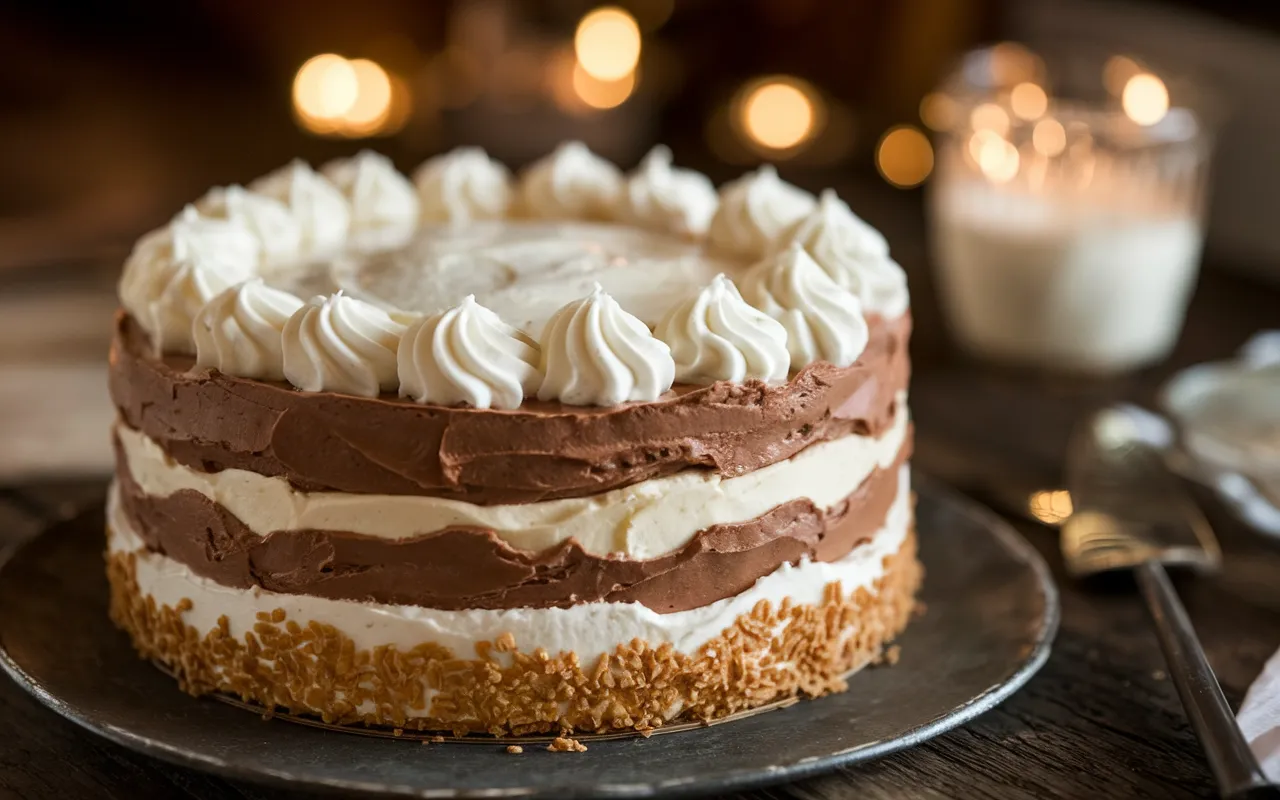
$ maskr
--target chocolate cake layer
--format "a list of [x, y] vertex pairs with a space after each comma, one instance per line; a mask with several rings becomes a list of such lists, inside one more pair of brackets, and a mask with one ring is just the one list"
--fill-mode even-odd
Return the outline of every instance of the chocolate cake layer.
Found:
[[275, 531], [263, 537], [251, 532], [235, 515], [197, 491], [183, 489], [164, 498], [146, 496], [133, 481], [126, 462], [119, 457], [118, 476], [123, 510], [149, 548], [187, 565], [198, 574], [235, 588], [258, 586], [275, 592], [446, 609], [538, 607], [561, 607], [592, 601], [637, 602], [660, 613], [683, 611], [738, 594], [785, 562], [795, 563], [805, 556], [826, 562], [839, 559], [881, 527], [899, 491], [899, 468], [909, 458], [910, 438], [892, 468], [877, 468], [852, 495], [834, 509], [817, 509], [810, 500], [791, 500], [750, 521], [712, 526], [697, 533], [689, 543], [671, 555], [643, 561], [591, 555], [571, 540], [538, 554], [512, 549], [491, 531], [474, 528], [449, 528], [405, 540], [390, 540], [355, 533], [315, 530]]
[[697, 466], [735, 477], [790, 457], [811, 444], [852, 433], [877, 436], [892, 423], [896, 394], [908, 386], [910, 318], [870, 319], [870, 342], [856, 364], [842, 369], [821, 361], [805, 368], [783, 385], [720, 382], [707, 386], [677, 386], [659, 401], [606, 407], [582, 407], [530, 400], [514, 411], [421, 405], [389, 395], [369, 398], [297, 391], [286, 384], [243, 379], [208, 370], [193, 370], [190, 357], [154, 358], [145, 333], [123, 313], [118, 319], [110, 360], [110, 392], [124, 422], [150, 436], [178, 461], [204, 471], [238, 468], [286, 478], [300, 490], [443, 496], [478, 504], [506, 504], [591, 495]]

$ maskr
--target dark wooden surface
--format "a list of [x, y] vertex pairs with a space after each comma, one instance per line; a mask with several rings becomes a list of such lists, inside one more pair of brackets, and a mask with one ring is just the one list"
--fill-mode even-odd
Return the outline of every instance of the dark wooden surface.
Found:
[[[1212, 797], [1214, 787], [1186, 721], [1145, 613], [1129, 581], [1121, 579], [1085, 585], [1069, 582], [1061, 572], [1053, 531], [1016, 519], [1015, 524], [1052, 564], [1062, 589], [1063, 625], [1048, 664], [1018, 695], [973, 723], [915, 749], [854, 769], [742, 796], [752, 798], [985, 798]], [[1081, 381], [1014, 373], [969, 364], [951, 353], [932, 295], [921, 242], [920, 210], [913, 200], [878, 192], [858, 209], [884, 229], [911, 275], [917, 327], [912, 403], [918, 431], [916, 464], [978, 497], [1008, 498], [1010, 487], [1053, 486], [1071, 424], [1091, 408], [1117, 397], [1149, 402], [1156, 386], [1178, 366], [1231, 354], [1255, 329], [1280, 325], [1280, 291], [1209, 270], [1202, 279], [1177, 354], [1160, 368], [1113, 381]], [[301, 795], [218, 779], [144, 758], [85, 733], [38, 704], [8, 680], [0, 679], [0, 798], [293, 798]], [[1227, 569], [1218, 577], [1179, 580], [1180, 590], [1233, 707], [1280, 641], [1280, 547], [1244, 529], [1199, 492], [1223, 542]], [[0, 488], [0, 546], [35, 534], [50, 521], [101, 498], [104, 482], [92, 480]]]

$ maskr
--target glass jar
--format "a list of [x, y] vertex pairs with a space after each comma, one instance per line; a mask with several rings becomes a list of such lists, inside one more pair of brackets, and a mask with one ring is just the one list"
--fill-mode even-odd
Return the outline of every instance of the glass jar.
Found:
[[1203, 116], [1192, 108], [1193, 89], [1126, 56], [1036, 53], [1007, 43], [970, 53], [940, 89], [921, 106], [926, 122], [938, 130], [937, 168], [930, 185], [928, 206], [932, 249], [942, 305], [958, 344], [973, 354], [999, 361], [1074, 372], [1113, 373], [1163, 360], [1177, 340], [1194, 283], [1203, 243], [1206, 175], [1211, 147]]

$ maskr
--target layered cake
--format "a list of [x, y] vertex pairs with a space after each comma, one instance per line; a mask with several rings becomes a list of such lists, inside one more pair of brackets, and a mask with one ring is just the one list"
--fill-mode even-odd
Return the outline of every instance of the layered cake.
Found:
[[110, 368], [118, 469], [107, 512], [111, 616], [145, 657], [166, 666], [190, 693], [225, 692], [270, 708], [339, 723], [500, 734], [650, 730], [679, 721], [709, 721], [789, 697], [842, 690], [851, 671], [878, 660], [909, 620], [919, 579], [907, 461], [912, 439], [906, 400], [910, 319], [905, 279], [882, 237], [830, 191], [816, 197], [784, 182], [767, 166], [717, 188], [658, 147], [629, 175], [572, 142], [515, 176], [480, 150], [466, 147], [428, 161], [410, 179], [369, 151], [316, 169], [297, 161], [252, 183], [213, 190], [138, 242], [124, 269]]

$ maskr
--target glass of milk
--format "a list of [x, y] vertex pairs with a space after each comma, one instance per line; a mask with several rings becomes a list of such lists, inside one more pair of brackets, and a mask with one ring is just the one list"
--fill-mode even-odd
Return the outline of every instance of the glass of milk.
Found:
[[1114, 373], [1163, 360], [1176, 342], [1194, 286], [1203, 240], [1205, 186], [1211, 142], [1201, 115], [1180, 100], [1191, 90], [1127, 56], [1069, 56], [1056, 59], [1007, 43], [969, 54], [957, 72], [922, 107], [926, 122], [938, 130], [937, 169], [929, 191], [930, 234], [942, 305], [958, 343], [968, 352], [992, 360], [1070, 372]]

